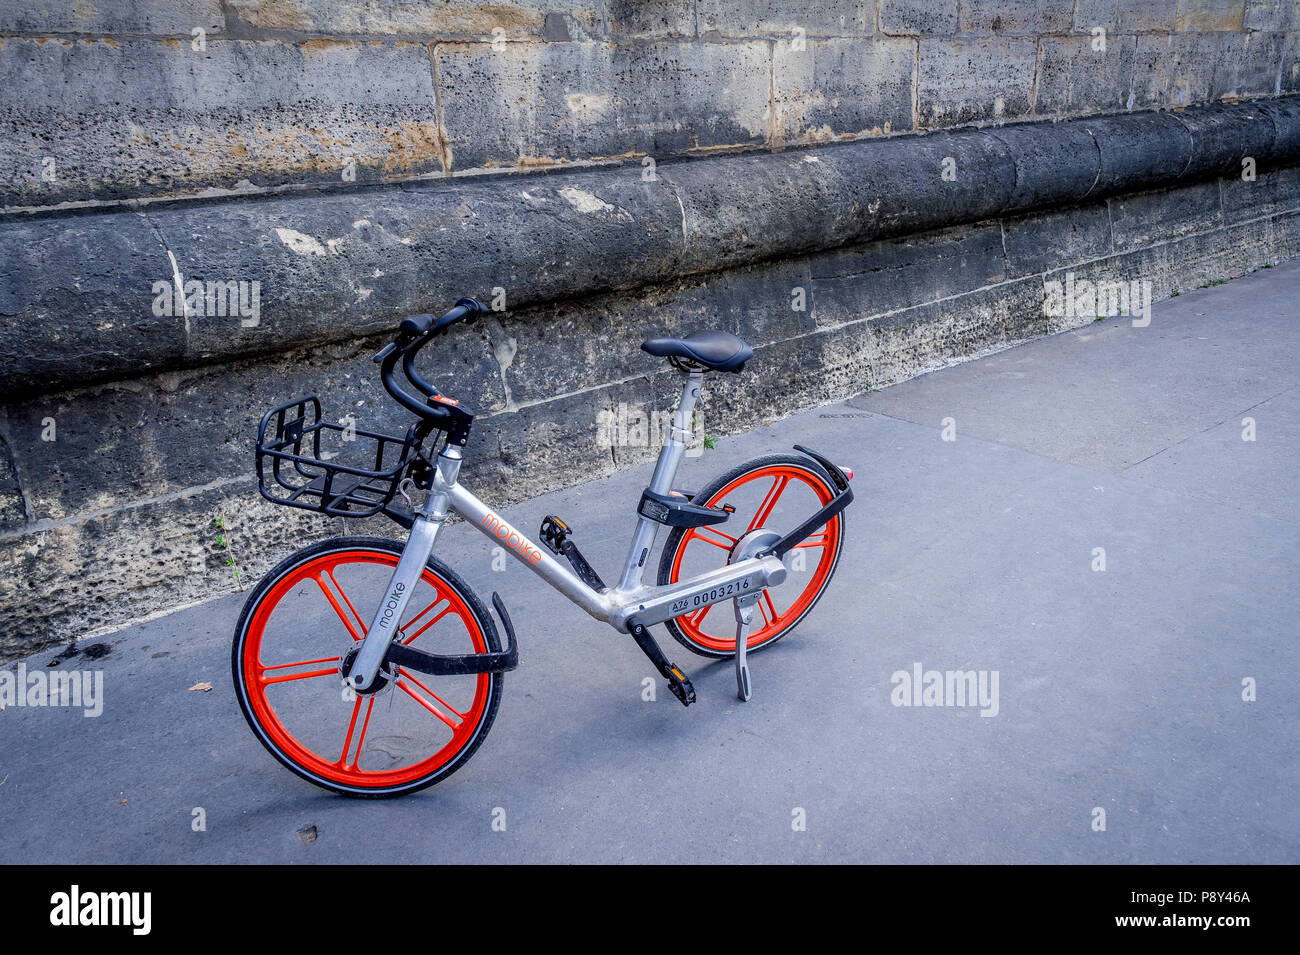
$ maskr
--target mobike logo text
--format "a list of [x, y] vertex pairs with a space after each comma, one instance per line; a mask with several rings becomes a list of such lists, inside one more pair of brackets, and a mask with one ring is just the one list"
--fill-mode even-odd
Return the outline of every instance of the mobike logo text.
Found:
[[480, 523], [488, 531], [502, 541], [504, 545], [529, 563], [536, 564], [542, 560], [542, 553], [521, 534], [497, 516], [488, 511]]
[[398, 581], [395, 585], [384, 606], [382, 615], [379, 621], [379, 626], [386, 628], [390, 628], [394, 614], [400, 602], [401, 597], [406, 588], [404, 583]]

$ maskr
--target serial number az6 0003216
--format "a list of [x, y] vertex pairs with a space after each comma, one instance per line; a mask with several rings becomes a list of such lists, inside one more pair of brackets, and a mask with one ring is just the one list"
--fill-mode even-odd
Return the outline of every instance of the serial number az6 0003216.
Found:
[[675, 615], [745, 593], [753, 588], [756, 582], [752, 576], [734, 582], [708, 589], [673, 602], [671, 606], [671, 613]]

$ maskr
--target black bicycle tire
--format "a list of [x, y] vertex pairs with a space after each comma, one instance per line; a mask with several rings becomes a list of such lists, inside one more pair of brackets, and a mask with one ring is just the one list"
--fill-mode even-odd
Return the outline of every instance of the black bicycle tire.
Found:
[[[716, 478], [694, 494], [694, 500], [702, 504], [707, 502], [724, 487], [750, 471], [777, 465], [798, 467], [817, 477], [831, 494], [835, 493], [834, 485], [824, 468], [807, 457], [791, 453], [776, 453], [755, 458], [740, 464]], [[825, 582], [808, 606], [790, 623], [773, 636], [754, 646], [747, 649], [747, 653], [754, 653], [771, 646], [790, 632], [813, 610], [830, 585], [842, 556], [847, 524], [842, 510], [839, 515], [840, 533], [835, 555]], [[685, 534], [685, 528], [674, 528], [666, 540], [661, 554], [657, 580], [660, 585], [669, 584], [674, 555]], [[720, 651], [700, 646], [683, 633], [676, 625], [676, 618], [671, 618], [664, 622], [669, 632], [680, 644], [698, 655], [715, 659], [729, 659], [735, 656], [735, 651]]]
[[[265, 575], [246, 601], [237, 624], [232, 645], [232, 680], [241, 711], [257, 739], [280, 763], [298, 776], [320, 787], [338, 794], [356, 798], [393, 798], [419, 791], [447, 778], [468, 762], [482, 744], [494, 723], [500, 704], [504, 673], [492, 673], [488, 704], [474, 738], [449, 762], [432, 773], [411, 782], [384, 788], [350, 787], [323, 778], [300, 766], [269, 739], [254, 715], [242, 679], [241, 654], [253, 610], [280, 579], [305, 561], [333, 550], [380, 550], [399, 557], [403, 549], [402, 543], [386, 538], [354, 536], [340, 536], [309, 545], [291, 554]], [[496, 626], [481, 599], [456, 573], [432, 555], [425, 565], [457, 593], [475, 617], [490, 652], [499, 652], [501, 648]]]

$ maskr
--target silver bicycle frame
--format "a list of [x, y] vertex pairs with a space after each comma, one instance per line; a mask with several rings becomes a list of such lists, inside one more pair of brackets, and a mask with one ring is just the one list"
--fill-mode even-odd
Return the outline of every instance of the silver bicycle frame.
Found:
[[[645, 566], [661, 525], [640, 515], [618, 585], [599, 592], [587, 585], [570, 568], [499, 516], [457, 480], [462, 459], [460, 449], [449, 445], [439, 454], [430, 492], [412, 527], [411, 534], [347, 678], [355, 689], [367, 688], [375, 678], [447, 516], [453, 510], [591, 616], [627, 633], [630, 618], [649, 626], [710, 605], [781, 584], [787, 575], [780, 557], [747, 558], [678, 583], [652, 586], [644, 585]], [[703, 384], [703, 371], [689, 372], [667, 441], [661, 449], [649, 487], [657, 493], [668, 494], [692, 434], [688, 427]]]

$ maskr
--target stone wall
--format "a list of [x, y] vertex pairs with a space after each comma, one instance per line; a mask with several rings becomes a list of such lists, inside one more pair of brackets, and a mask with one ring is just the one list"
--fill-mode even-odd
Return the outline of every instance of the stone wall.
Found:
[[[484, 497], [502, 504], [649, 459], [654, 448], [609, 443], [600, 423], [668, 408], [675, 393], [670, 373], [636, 347], [647, 336], [716, 325], [745, 336], [757, 349], [747, 373], [709, 383], [705, 427], [717, 436], [1091, 319], [1046, 314], [1045, 289], [1072, 271], [1079, 280], [1149, 281], [1156, 299], [1300, 254], [1300, 117], [1296, 3], [1129, 0], [962, 2], [699, 0], [695, 2], [301, 2], [105, 0], [101, 3], [0, 3], [0, 400], [0, 655], [29, 651], [234, 589], [232, 553], [245, 584], [302, 542], [356, 527], [261, 503], [252, 474], [251, 436], [264, 409], [302, 393], [319, 393], [329, 417], [394, 431], [406, 423], [378, 385], [371, 356], [399, 317], [475, 293], [504, 307], [429, 348], [428, 375], [479, 413], [464, 474]], [[256, 316], [159, 307], [159, 292], [176, 282], [259, 283]]]
[[70, 203], [306, 187], [679, 157], [906, 133], [952, 126], [1166, 108], [1300, 91], [1299, 16], [1292, 0], [647, 0], [530, 0], [484, 4], [454, 0], [128, 0], [6, 2], [0, 5], [0, 204], [7, 209], [50, 208]]

